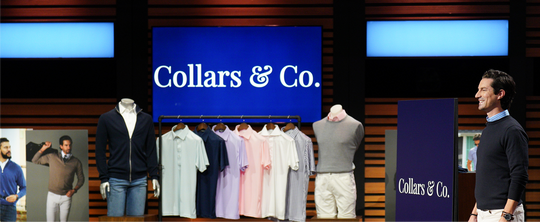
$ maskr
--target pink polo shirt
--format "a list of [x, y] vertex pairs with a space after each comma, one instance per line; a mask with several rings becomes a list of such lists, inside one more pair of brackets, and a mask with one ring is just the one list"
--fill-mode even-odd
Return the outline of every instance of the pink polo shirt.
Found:
[[264, 171], [271, 168], [271, 161], [268, 142], [266, 138], [260, 135], [249, 126], [249, 128], [244, 130], [238, 131], [238, 124], [233, 132], [235, 133], [244, 139], [246, 152], [249, 165], [244, 172], [241, 173], [240, 178], [239, 210], [240, 215], [259, 218], [262, 216], [261, 209], [263, 178]]

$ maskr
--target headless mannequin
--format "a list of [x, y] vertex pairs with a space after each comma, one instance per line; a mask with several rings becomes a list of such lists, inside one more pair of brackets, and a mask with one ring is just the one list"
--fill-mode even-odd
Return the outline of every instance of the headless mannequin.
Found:
[[[129, 98], [122, 98], [120, 104], [121, 106], [127, 109], [133, 109], [134, 107], [134, 100]], [[106, 199], [107, 195], [106, 197], [107, 192], [110, 192], [110, 186], [109, 182], [104, 182], [100, 184], [100, 192], [102, 196], [103, 199]], [[152, 182], [154, 191], [154, 197], [158, 198], [160, 194], [160, 185], [158, 180], [153, 178]]]
[[125, 108], [133, 108], [134, 100], [129, 98], [125, 98], [121, 99], [120, 105], [121, 105]]
[[[313, 127], [319, 146], [319, 161], [317, 165], [317, 174], [315, 192], [315, 200], [318, 218], [348, 218], [352, 218], [356, 217], [356, 188], [354, 178], [352, 176], [354, 169], [354, 165], [351, 158], [358, 148], [363, 137], [363, 125], [358, 121], [347, 115], [340, 103], [332, 106], [328, 115], [320, 121], [313, 123]], [[339, 201], [326, 198], [327, 192], [340, 197]], [[341, 187], [341, 189], [326, 189], [329, 187]]]

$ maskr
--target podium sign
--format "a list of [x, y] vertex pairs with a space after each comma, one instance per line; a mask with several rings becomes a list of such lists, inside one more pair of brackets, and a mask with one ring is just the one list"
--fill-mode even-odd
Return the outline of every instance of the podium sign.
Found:
[[398, 101], [397, 165], [396, 182], [396, 221], [452, 221], [456, 219], [454, 215], [456, 170], [455, 151], [457, 136], [457, 99], [438, 99], [430, 100]]

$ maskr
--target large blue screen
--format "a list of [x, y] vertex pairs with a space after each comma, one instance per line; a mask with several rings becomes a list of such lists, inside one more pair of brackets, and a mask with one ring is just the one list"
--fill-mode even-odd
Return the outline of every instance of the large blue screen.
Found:
[[425, 57], [448, 56], [508, 56], [508, 20], [431, 20], [429, 21], [367, 21], [367, 30], [366, 43], [367, 49], [366, 53], [368, 57]]
[[0, 23], [0, 57], [3, 58], [114, 58], [114, 23], [110, 22], [93, 22], [95, 23], [81, 22], [52, 23]]
[[160, 115], [268, 115], [300, 115], [303, 122], [313, 122], [321, 118], [321, 95], [322, 27], [154, 27], [152, 31], [152, 46], [153, 118], [156, 123]]

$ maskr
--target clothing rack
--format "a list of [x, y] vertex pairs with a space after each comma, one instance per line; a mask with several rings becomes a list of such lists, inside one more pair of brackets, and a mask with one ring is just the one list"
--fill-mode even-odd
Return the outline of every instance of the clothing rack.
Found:
[[[162, 167], [163, 169], [162, 162], [162, 158], [161, 154], [162, 148], [162, 121], [165, 119], [193, 119], [210, 120], [233, 119], [256, 119], [261, 120], [284, 119], [290, 119], [288, 120], [297, 119], [297, 126], [300, 131], [301, 127], [301, 117], [297, 115], [291, 116], [292, 115], [286, 116], [274, 116], [270, 115], [266, 116], [253, 116], [249, 115], [233, 116], [220, 116], [222, 115], [214, 116], [203, 116], [205, 115], [197, 116], [184, 116], [180, 115], [176, 116], [169, 116], [161, 115], [158, 119], [159, 148], [159, 163], [158, 167], [160, 176], [159, 179], [160, 186], [162, 186]], [[158, 221], [162, 221], [162, 194], [160, 194], [159, 199], [158, 217]]]

